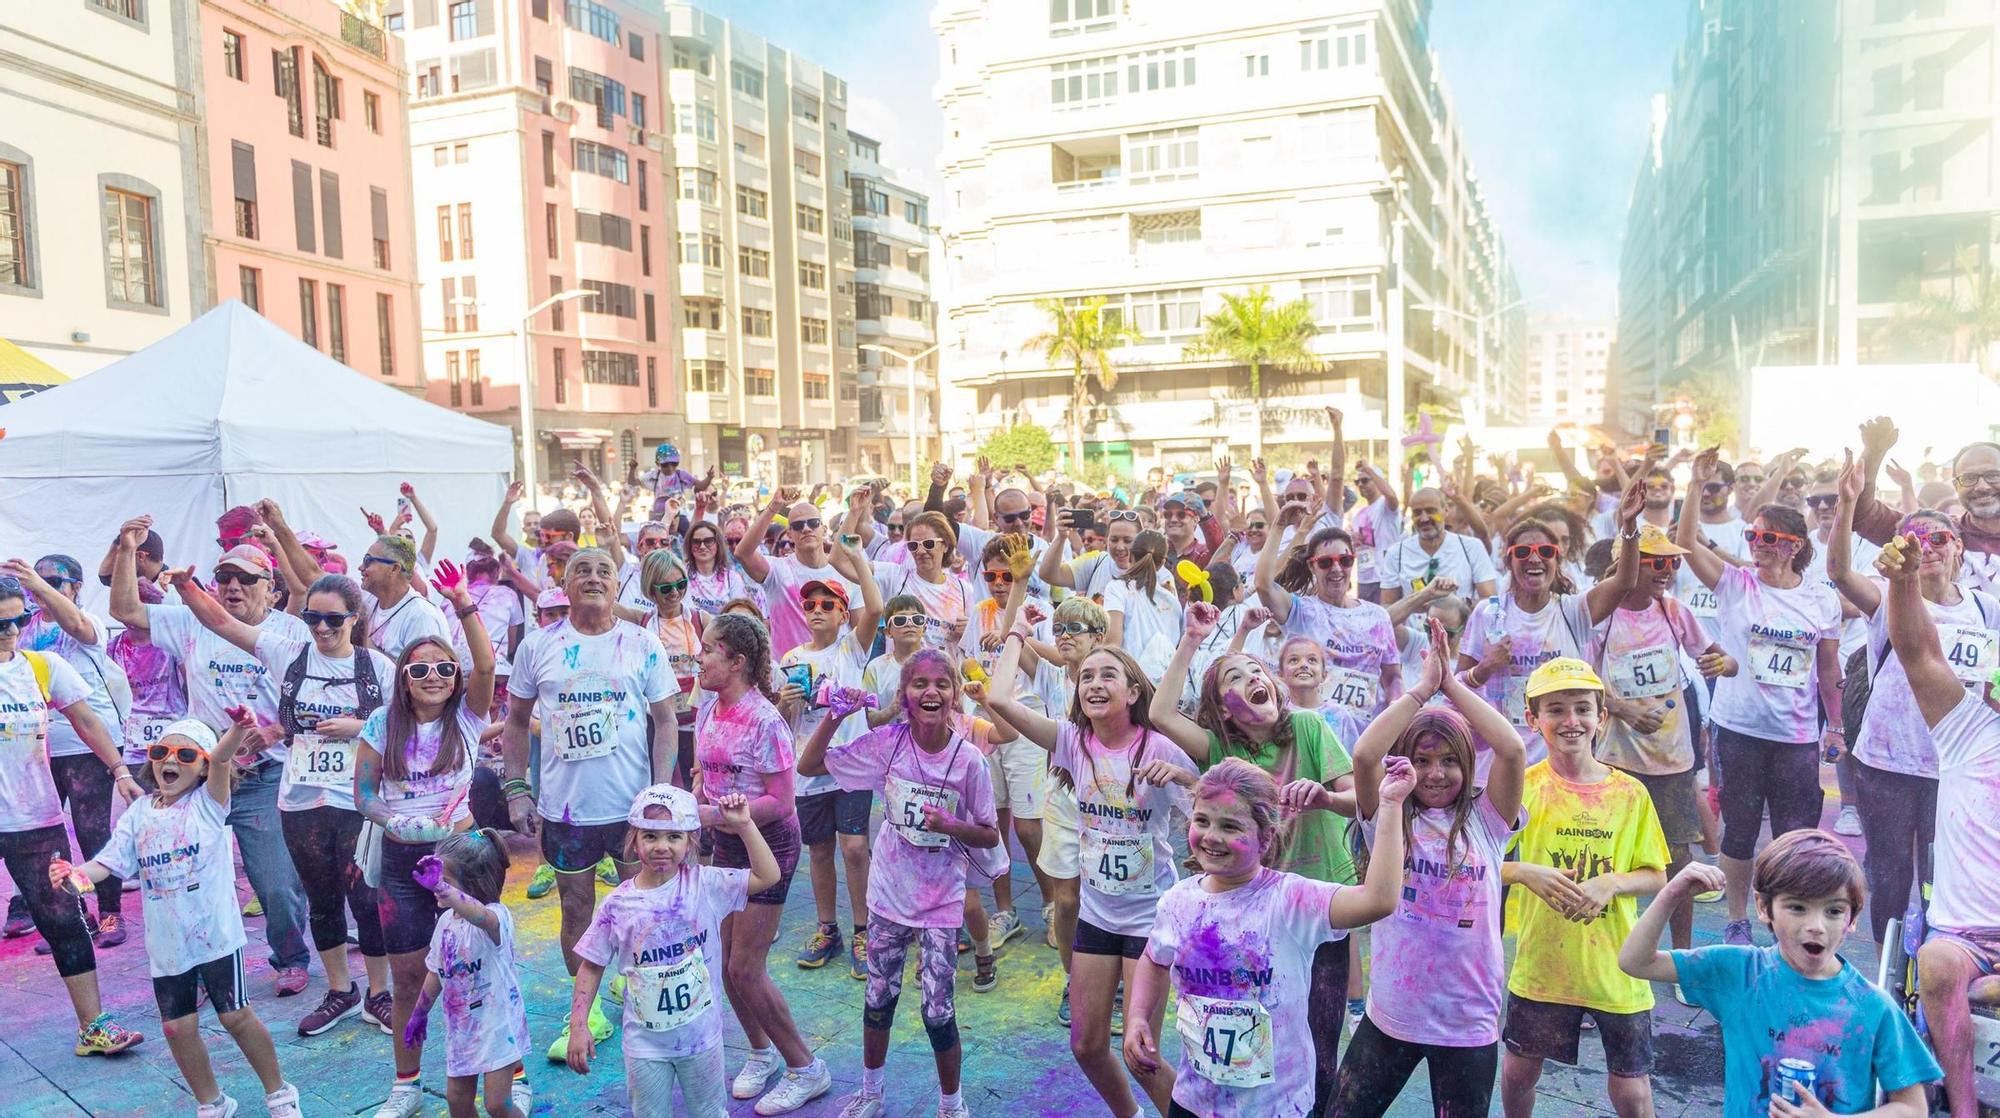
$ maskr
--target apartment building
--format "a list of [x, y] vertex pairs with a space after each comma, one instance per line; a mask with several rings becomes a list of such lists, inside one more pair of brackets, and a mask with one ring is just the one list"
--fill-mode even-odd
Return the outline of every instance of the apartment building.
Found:
[[937, 344], [935, 308], [930, 295], [931, 228], [928, 196], [896, 181], [896, 175], [883, 162], [879, 141], [851, 132], [849, 178], [854, 232], [855, 336], [858, 340], [860, 472], [899, 478], [940, 458], [941, 415], [937, 393]]
[[193, 22], [182, 7], [166, 0], [68, 0], [62, 3], [13, 4], [0, 24], [0, 265], [0, 335], [71, 377], [83, 375], [158, 340], [206, 309], [211, 276], [203, 244], [203, 184], [197, 172], [202, 75]]
[[1102, 297], [1142, 338], [1116, 355], [1123, 375], [1110, 394], [1092, 387], [1084, 456], [1130, 476], [1152, 467], [1201, 470], [1223, 452], [1244, 458], [1252, 441], [1246, 370], [1225, 360], [1189, 360], [1183, 351], [1224, 295], [1267, 286], [1279, 301], [1307, 299], [1318, 323], [1319, 373], [1266, 376], [1265, 440], [1280, 463], [1323, 452], [1327, 404], [1344, 409], [1351, 452], [1394, 464], [1409, 416], [1419, 409], [1504, 423], [1519, 419], [1525, 316], [1501, 239], [1484, 205], [1426, 37], [1429, 0], [1275, 0], [1236, 8], [1183, 0], [1075, 0], [1003, 5], [940, 0], [932, 12], [941, 52], [940, 102], [945, 115], [943, 255], [947, 443], [968, 456], [990, 433], [1023, 420], [1066, 431], [1071, 375], [1028, 344], [1048, 323], [1036, 300]]
[[671, 194], [667, 209], [674, 254], [672, 321], [678, 334], [689, 461], [717, 462], [727, 475], [752, 474], [790, 485], [850, 471], [857, 462], [859, 395], [855, 345], [854, 228], [851, 211], [846, 81], [697, 7], [667, 3], [663, 121], [670, 121]]
[[1569, 423], [1593, 428], [1604, 422], [1606, 381], [1614, 334], [1613, 322], [1539, 315], [1531, 317], [1526, 342], [1525, 387], [1525, 421], [1536, 428]]
[[418, 343], [417, 268], [401, 43], [328, 0], [201, 0], [199, 7], [209, 230], [206, 245], [216, 298], [238, 298], [311, 346], [375, 379], [412, 392], [422, 391], [424, 355]]

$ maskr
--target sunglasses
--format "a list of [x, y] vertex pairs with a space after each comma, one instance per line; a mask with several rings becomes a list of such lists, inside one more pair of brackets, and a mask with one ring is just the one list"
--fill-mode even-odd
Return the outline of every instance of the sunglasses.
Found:
[[1112, 522], [1128, 522], [1137, 523], [1140, 518], [1138, 512], [1134, 510], [1114, 510], [1106, 513], [1106, 520]]
[[886, 623], [889, 627], [918, 626], [925, 624], [927, 619], [926, 615], [919, 613], [913, 614], [895, 614], [887, 616]]
[[901, 534], [904, 529], [904, 524], [895, 522], [890, 522], [884, 525], [886, 530], [892, 536]]
[[712, 537], [704, 536], [696, 538], [690, 540], [688, 544], [689, 548], [700, 547], [712, 547], [717, 545], [719, 541]]
[[222, 570], [214, 573], [214, 579], [218, 586], [227, 585], [232, 583], [243, 586], [251, 586], [264, 580], [267, 576], [249, 573], [238, 570]]
[[821, 518], [814, 517], [790, 522], [788, 526], [789, 530], [802, 533], [818, 530], [823, 522]]
[[80, 579], [59, 575], [42, 575], [44, 581], [57, 588], [67, 585], [81, 585]]
[[684, 578], [670, 582], [656, 583], [652, 585], [653, 592], [661, 595], [680, 594], [685, 592], [689, 584], [689, 579]]
[[1921, 546], [1926, 549], [1946, 546], [1954, 542], [1959, 537], [1951, 529], [1936, 528], [1928, 531], [1918, 531], [1914, 532]]
[[150, 761], [157, 762], [171, 758], [182, 765], [192, 765], [197, 761], [205, 758], [205, 753], [197, 747], [191, 746], [170, 747], [164, 744], [156, 743], [148, 747], [147, 756]]
[[1105, 628], [1078, 621], [1068, 621], [1066, 622], [1055, 622], [1052, 626], [1053, 633], [1058, 636], [1072, 636], [1088, 634], [1101, 634], [1105, 632]]
[[1755, 486], [1760, 485], [1764, 482], [1764, 477], [1760, 475], [1744, 473], [1739, 472], [1736, 476], [1734, 484], [1748, 486]]
[[316, 628], [323, 626], [337, 629], [356, 615], [350, 612], [301, 610], [300, 617], [309, 627]]
[[1534, 556], [1547, 560], [1553, 560], [1561, 554], [1560, 550], [1555, 544], [1540, 544], [1536, 545], [1518, 544], [1507, 548], [1507, 556], [1514, 560], [1524, 560]]
[[1803, 488], [1807, 484], [1808, 480], [1805, 475], [1793, 475], [1785, 477], [1780, 484], [1782, 488], [1789, 489]]
[[947, 541], [933, 537], [918, 541], [909, 541], [908, 546], [914, 549], [920, 549], [927, 553], [945, 547]]
[[[406, 675], [413, 680], [421, 681], [429, 678], [434, 674], [441, 680], [452, 680], [458, 675], [459, 669], [457, 663], [446, 661], [441, 662], [418, 662], [407, 665], [404, 670]], [[562, 612], [567, 613], [566, 608]]]
[[364, 568], [370, 565], [383, 565], [393, 567], [399, 567], [400, 565], [396, 560], [384, 557], [368, 555], [363, 557], [362, 564]]
[[1821, 494], [1807, 497], [1805, 502], [1809, 508], [1817, 509], [1834, 507], [1838, 502], [1838, 496], [1830, 494]]
[[1298, 503], [1306, 503], [1310, 498], [1310, 494], [1304, 493], [1288, 493], [1283, 498], [1283, 502], [1287, 504]]
[[1725, 491], [1728, 487], [1727, 483], [1717, 482], [1704, 483], [1703, 490], [1704, 494], [1713, 495]]
[[1267, 530], [1268, 524], [1264, 521], [1251, 521], [1246, 526], [1246, 531], [1263, 531]]
[[1640, 563], [1656, 572], [1678, 571], [1682, 565], [1682, 557], [1677, 555], [1668, 556], [1649, 556], [1641, 558]]
[[1011, 524], [1027, 523], [1032, 519], [1033, 511], [1031, 507], [1031, 509], [1013, 513], [1001, 513], [997, 516], [1002, 523]]
[[1332, 570], [1336, 565], [1344, 569], [1352, 568], [1356, 560], [1356, 556], [1352, 552], [1339, 555], [1315, 557], [1309, 561], [1313, 569], [1323, 572]]
[[807, 614], [824, 612], [831, 613], [838, 611], [845, 611], [847, 607], [836, 599], [823, 597], [812, 597], [801, 600], [800, 607], [802, 612]]
[[0, 634], [14, 632], [32, 620], [33, 614], [25, 613], [12, 617], [0, 618]]
[[1796, 545], [1803, 542], [1802, 537], [1787, 533], [1768, 530], [1759, 530], [1751, 528], [1745, 528], [1744, 535], [1746, 542], [1754, 544], [1776, 545], [1782, 542]]

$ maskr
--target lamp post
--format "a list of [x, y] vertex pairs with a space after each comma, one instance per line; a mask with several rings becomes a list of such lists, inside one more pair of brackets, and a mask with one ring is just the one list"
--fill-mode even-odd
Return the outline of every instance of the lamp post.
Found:
[[1472, 414], [1467, 417], [1467, 428], [1473, 431], [1482, 430], [1486, 420], [1485, 381], [1485, 338], [1488, 320], [1498, 321], [1500, 317], [1529, 304], [1533, 299], [1519, 299], [1506, 306], [1482, 315], [1478, 315], [1435, 304], [1418, 304], [1411, 309], [1449, 316], [1472, 323], [1475, 329], [1475, 379]]
[[1371, 196], [1384, 209], [1388, 224], [1387, 257], [1384, 272], [1387, 299], [1385, 329], [1385, 369], [1386, 373], [1384, 429], [1386, 434], [1386, 461], [1389, 477], [1400, 477], [1404, 449], [1396, 432], [1401, 423], [1406, 400], [1404, 338], [1404, 293], [1401, 275], [1405, 221], [1403, 206], [1407, 192], [1407, 179], [1401, 167], [1389, 171], [1385, 185], [1371, 191]]
[[907, 355], [888, 347], [871, 343], [862, 343], [856, 348], [875, 351], [892, 357], [904, 363], [907, 380], [907, 403], [909, 414], [909, 451], [913, 494], [919, 492], [920, 466], [918, 459], [916, 403], [916, 366], [918, 362], [936, 352], [941, 347], [936, 343], [916, 355]]
[[521, 317], [519, 329], [524, 351], [524, 362], [519, 404], [522, 445], [522, 480], [530, 508], [538, 508], [535, 455], [538, 449], [533, 432], [534, 400], [534, 354], [530, 326], [533, 318], [544, 310], [559, 303], [590, 296], [596, 293], [587, 289], [570, 289], [559, 292], [536, 304]]

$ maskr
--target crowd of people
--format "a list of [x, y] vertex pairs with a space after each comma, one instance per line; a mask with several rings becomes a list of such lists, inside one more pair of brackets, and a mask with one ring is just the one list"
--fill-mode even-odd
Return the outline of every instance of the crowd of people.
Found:
[[[526, 1118], [534, 1053], [584, 1074], [616, 1031], [634, 1114], [720, 1116], [733, 1096], [766, 1116], [798, 1111], [834, 1085], [771, 976], [774, 947], [804, 969], [843, 964], [864, 987], [862, 1068], [839, 1118], [882, 1114], [892, 1026], [912, 954], [943, 1118], [968, 1115], [955, 1004], [959, 955], [970, 954], [975, 994], [998, 987], [1002, 948], [1035, 932], [1068, 977], [1047, 1019], [1066, 1028], [1075, 1065], [1111, 1115], [1381, 1116], [1424, 1064], [1436, 1113], [1530, 1115], [1546, 1061], [1575, 1065], [1585, 1032], [1602, 1044], [1605, 1096], [1621, 1116], [1652, 1114], [1654, 982], [1721, 1029], [1728, 1115], [1927, 1114], [1933, 1089], [1956, 1118], [1977, 1114], [1970, 1000], [2000, 978], [2000, 446], [1976, 442], [1918, 480], [1890, 462], [1894, 425], [1871, 420], [1843, 463], [1605, 447], [1589, 475], [1560, 453], [1557, 486], [1464, 443], [1394, 480], [1347, 456], [1338, 411], [1326, 462], [1297, 472], [1219, 461], [1202, 483], [1099, 493], [1023, 470], [933, 467], [926, 493], [893, 495], [879, 482], [776, 489], [740, 504], [668, 446], [616, 488], [577, 466], [581, 508], [521, 509], [518, 485], [462, 555], [440, 555], [434, 517], [410, 486], [356, 561], [266, 500], [225, 512], [208, 571], [170, 562], [208, 542], [163, 539], [136, 508], [98, 564], [110, 617], [82, 608], [85, 567], [67, 553], [0, 564], [0, 854], [16, 890], [4, 934], [38, 933], [76, 1009], [78, 1056], [120, 1054], [143, 1041], [102, 1009], [94, 958], [127, 940], [122, 893], [134, 886], [163, 1032], [203, 1118], [239, 1112], [214, 1075], [198, 1017], [206, 1002], [259, 1077], [271, 1115], [301, 1113], [245, 976], [246, 914], [260, 917], [276, 998], [326, 985], [297, 1031], [311, 1038], [357, 1019], [390, 1035], [384, 1118], [418, 1114], [427, 1024], [442, 1001], [446, 1097], [455, 1117]], [[573, 998], [559, 1036], [530, 1036], [503, 885], [527, 858], [530, 904], [554, 891]], [[1898, 919], [1914, 930], [1918, 1015], [1839, 955], [1858, 924], [1880, 944]], [[775, 945], [800, 864], [817, 918], [803, 943]], [[1696, 903], [1726, 905], [1723, 943], [1693, 946]], [[724, 1063], [725, 1001], [750, 1050], [732, 1076]], [[1018, 911], [1014, 859], [1026, 860], [1042, 910]], [[1828, 766], [1840, 798], [1831, 831], [1821, 831]]]

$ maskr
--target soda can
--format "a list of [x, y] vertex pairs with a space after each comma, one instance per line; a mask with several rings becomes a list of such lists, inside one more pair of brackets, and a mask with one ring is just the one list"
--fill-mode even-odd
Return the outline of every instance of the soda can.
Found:
[[1817, 1078], [1815, 1065], [1811, 1061], [1795, 1058], [1786, 1058], [1779, 1061], [1777, 1067], [1778, 1095], [1792, 1102], [1796, 1102], [1813, 1093]]

